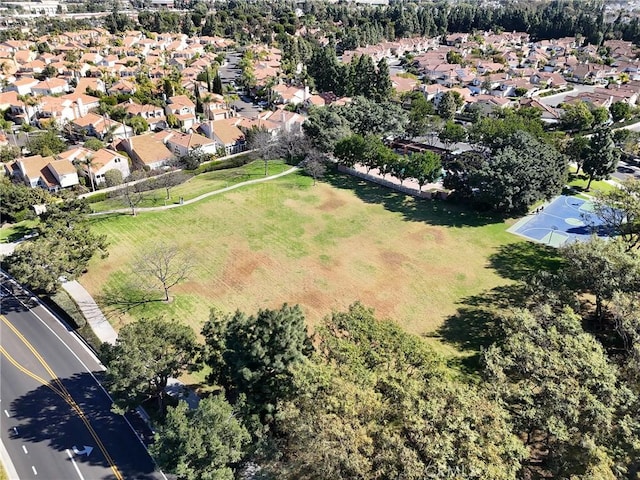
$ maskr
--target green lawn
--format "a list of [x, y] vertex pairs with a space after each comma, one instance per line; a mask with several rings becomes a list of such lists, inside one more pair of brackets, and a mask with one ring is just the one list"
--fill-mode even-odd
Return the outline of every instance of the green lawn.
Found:
[[[94, 232], [107, 235], [110, 245], [108, 259], [93, 259], [88, 272], [80, 281], [103, 305], [116, 329], [133, 318], [161, 314], [187, 323], [199, 331], [212, 306], [228, 312], [237, 309], [253, 312], [262, 307], [278, 307], [284, 302], [301, 304], [311, 327], [323, 317], [358, 300], [375, 308], [378, 316], [394, 319], [408, 331], [425, 336], [442, 351], [457, 356], [461, 350], [477, 351], [482, 329], [479, 318], [467, 319], [461, 312], [469, 308], [479, 308], [478, 298], [496, 287], [501, 288], [548, 261], [546, 247], [523, 241], [505, 231], [510, 222], [462, 209], [441, 201], [420, 200], [335, 172], [317, 185], [299, 172], [275, 180], [245, 187], [177, 209], [131, 215], [110, 215], [92, 218]], [[196, 265], [188, 281], [172, 289], [172, 303], [151, 302], [122, 311], [113, 307], [113, 299], [126, 300], [130, 285], [138, 281], [131, 267], [134, 257], [158, 241], [179, 245]]]
[[575, 175], [575, 167], [572, 167], [572, 170], [570, 174], [568, 185], [574, 189], [579, 192], [585, 192], [591, 195], [595, 194], [596, 191], [606, 192], [615, 189], [616, 187], [605, 181], [592, 181], [589, 192], [586, 189], [588, 182], [588, 176], [583, 174]]
[[[181, 197], [186, 201], [206, 193], [249, 180], [264, 177], [264, 161], [255, 161], [246, 165], [231, 169], [208, 172], [193, 177], [186, 182], [170, 189], [170, 199], [166, 199], [166, 189], [161, 189], [145, 192], [143, 201], [137, 207], [154, 207], [173, 204], [178, 204]], [[94, 212], [99, 212], [127, 208], [125, 204], [119, 199], [110, 199], [90, 205]], [[278, 174], [291, 167], [281, 160], [268, 161], [268, 175]]]
[[25, 220], [18, 223], [5, 225], [0, 228], [0, 243], [4, 243], [11, 242], [18, 240], [27, 234], [31, 232], [34, 227], [38, 224], [38, 220], [37, 219], [33, 220]]

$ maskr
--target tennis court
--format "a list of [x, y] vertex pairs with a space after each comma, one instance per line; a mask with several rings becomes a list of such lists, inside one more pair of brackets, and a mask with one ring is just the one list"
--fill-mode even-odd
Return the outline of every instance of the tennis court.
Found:
[[593, 203], [571, 196], [559, 196], [536, 213], [535, 212], [525, 217], [509, 228], [510, 232], [534, 241], [556, 247], [561, 246], [568, 242], [579, 240], [586, 241], [594, 234], [602, 237], [609, 236], [600, 218], [594, 214]]

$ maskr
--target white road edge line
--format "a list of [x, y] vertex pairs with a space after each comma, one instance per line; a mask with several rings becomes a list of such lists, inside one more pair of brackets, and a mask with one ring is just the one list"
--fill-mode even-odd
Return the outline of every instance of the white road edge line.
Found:
[[76, 471], [76, 472], [81, 480], [85, 480], [79, 469], [77, 464], [74, 459], [69, 449], [66, 449], [66, 452], [72, 463]]
[[34, 474], [34, 475], [38, 475], [37, 471], [35, 467], [36, 466], [33, 466], [31, 467]]
[[22, 445], [22, 448], [25, 454], [28, 454], [28, 451], [25, 445]]
[[[35, 311], [34, 308], [27, 307], [23, 302], [14, 295], [11, 295], [15, 298], [27, 308], [48, 330], [52, 332], [55, 337], [63, 344], [85, 369], [108, 398], [112, 404], [114, 403], [112, 397], [98, 380], [93, 373], [71, 348]], [[146, 451], [149, 452], [143, 441], [139, 436], [125, 415], [121, 415], [130, 428], [132, 432]], [[42, 304], [38, 298], [38, 305], [43, 307], [44, 311], [48, 313], [57, 323], [62, 323], [57, 317], [49, 313], [47, 307]], [[164, 480], [168, 480], [163, 471], [158, 467], [158, 469]], [[92, 355], [100, 366], [102, 366], [101, 362], [92, 353]], [[6, 410], [5, 409], [6, 416], [10, 416]], [[151, 457], [153, 463], [155, 464], [155, 460]], [[73, 337], [71, 333], [67, 331], [67, 333]], [[75, 339], [81, 344], [82, 344], [77, 338]]]

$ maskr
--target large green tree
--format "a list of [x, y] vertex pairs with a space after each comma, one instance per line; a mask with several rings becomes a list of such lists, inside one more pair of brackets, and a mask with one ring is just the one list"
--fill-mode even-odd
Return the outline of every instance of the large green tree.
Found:
[[589, 143], [589, 149], [586, 155], [583, 165], [584, 172], [589, 176], [589, 180], [587, 184], [588, 191], [593, 180], [601, 180], [606, 178], [616, 170], [620, 155], [614, 144], [612, 132], [610, 128], [599, 128], [592, 136]]
[[65, 141], [59, 137], [58, 132], [54, 130], [47, 130], [32, 136], [31, 135], [27, 143], [27, 147], [33, 155], [50, 156], [63, 152], [67, 147]]
[[508, 213], [523, 213], [537, 201], [557, 195], [565, 184], [567, 177], [567, 166], [565, 158], [553, 147], [536, 139], [526, 132], [519, 131], [504, 140], [504, 147], [496, 149], [492, 154], [465, 154], [457, 160], [447, 162], [446, 168], [445, 187], [454, 189], [455, 196], [475, 202], [478, 206]]
[[24, 217], [35, 215], [31, 209], [33, 205], [50, 203], [53, 199], [47, 191], [39, 188], [30, 188], [23, 184], [12, 183], [8, 178], [2, 177], [0, 180], [0, 216], [3, 222], [12, 222], [24, 219]]
[[190, 410], [186, 402], [180, 401], [176, 407], [169, 407], [165, 420], [156, 433], [154, 442], [151, 446], [150, 451], [162, 469], [177, 476], [178, 480], [198, 480], [202, 479], [223, 480], [231, 480], [235, 478], [233, 465], [242, 458], [244, 446], [249, 442], [249, 435], [246, 429], [237, 418], [232, 406], [220, 395], [201, 399], [196, 410]]
[[595, 316], [600, 319], [604, 316], [604, 307], [616, 292], [632, 292], [640, 290], [640, 258], [628, 252], [627, 244], [621, 240], [606, 240], [594, 237], [587, 242], [572, 242], [561, 249], [562, 256], [565, 261], [561, 274], [564, 284], [577, 293], [585, 293], [593, 295], [595, 302]]
[[314, 147], [322, 152], [329, 153], [333, 152], [336, 144], [343, 138], [347, 136], [351, 133], [349, 122], [344, 119], [334, 108], [328, 107], [320, 107], [311, 110], [307, 119], [303, 124], [303, 130], [305, 134], [311, 141]]
[[[626, 433], [617, 416], [632, 399], [632, 393], [619, 382], [617, 369], [610, 363], [604, 350], [598, 341], [582, 329], [580, 318], [571, 311], [554, 312], [547, 308], [542, 308], [534, 314], [527, 311], [519, 311], [505, 318], [503, 324], [505, 339], [489, 348], [484, 355], [486, 378], [495, 392], [496, 399], [505, 405], [512, 414], [516, 429], [522, 435], [532, 452], [522, 475], [526, 478], [546, 472], [554, 478], [617, 478], [614, 474], [615, 446]], [[600, 475], [588, 476], [598, 470], [602, 471]]]
[[254, 315], [247, 315], [239, 311], [229, 317], [214, 311], [202, 331], [205, 338], [205, 360], [212, 370], [211, 379], [227, 389], [233, 398], [241, 394], [245, 396], [249, 410], [253, 413], [259, 414], [263, 421], [270, 421], [278, 401], [290, 398], [295, 392], [292, 388], [292, 368], [306, 358], [313, 350], [306, 328], [303, 314], [299, 306], [284, 305], [277, 310], [261, 309]]
[[609, 232], [620, 236], [627, 246], [628, 250], [636, 249], [640, 248], [640, 180], [630, 178], [622, 182], [619, 187], [609, 191], [597, 192], [594, 204], [594, 210], [597, 215], [603, 222], [605, 227]]
[[18, 281], [27, 285], [34, 289], [50, 293], [57, 289], [61, 280], [65, 278], [70, 280], [76, 278], [86, 270], [89, 261], [98, 250], [106, 258], [106, 237], [92, 232], [86, 215], [88, 207], [84, 201], [71, 201], [65, 203], [48, 205], [46, 213], [41, 216], [41, 221], [36, 228], [37, 234], [35, 238], [20, 244], [6, 260], [9, 271]]
[[159, 411], [163, 414], [166, 406], [166, 388], [169, 378], [176, 377], [189, 370], [196, 367], [196, 355], [199, 349], [193, 329], [176, 321], [162, 318], [145, 318], [129, 323], [120, 329], [115, 345], [103, 344], [102, 348], [103, 360], [107, 368], [107, 385], [114, 399], [115, 407], [123, 411], [136, 407], [145, 402], [155, 400]]

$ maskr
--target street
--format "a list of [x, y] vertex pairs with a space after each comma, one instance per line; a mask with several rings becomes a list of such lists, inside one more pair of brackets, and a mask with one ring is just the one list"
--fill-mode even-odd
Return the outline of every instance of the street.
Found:
[[10, 459], [2, 458], [10, 478], [67, 480], [76, 479], [161, 479], [165, 476], [157, 471], [146, 449], [124, 417], [111, 412], [111, 400], [98, 381], [103, 376], [103, 367], [74, 334], [34, 300], [30, 308], [25, 307], [30, 298], [19, 292], [18, 287], [3, 279], [0, 288], [0, 407], [3, 427], [0, 432], [0, 440]]
[[[227, 63], [219, 68], [220, 77], [224, 87], [228, 85], [233, 81], [235, 84], [239, 84], [238, 80], [240, 79], [241, 71], [238, 65], [240, 61], [242, 54], [238, 52], [229, 52], [226, 57]], [[258, 106], [253, 104], [251, 99], [244, 94], [238, 93], [239, 99], [231, 102], [231, 105], [239, 115], [250, 118], [257, 118], [257, 117], [261, 110]]]

